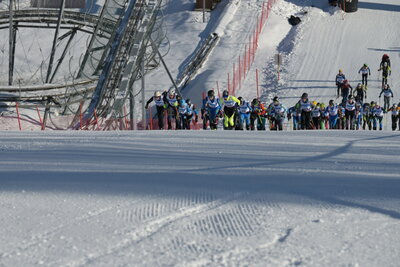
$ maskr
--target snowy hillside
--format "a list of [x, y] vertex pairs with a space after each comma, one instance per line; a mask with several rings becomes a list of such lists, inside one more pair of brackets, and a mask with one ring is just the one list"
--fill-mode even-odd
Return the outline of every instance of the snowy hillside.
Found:
[[24, 133], [5, 132], [1, 136], [0, 181], [1, 185], [0, 198], [1, 225], [0, 232], [0, 265], [7, 266], [244, 266], [397, 266], [399, 257], [398, 240], [400, 229], [400, 175], [398, 169], [400, 134], [368, 132], [317, 132], [251, 133], [198, 131], [194, 132], [149, 132], [101, 133], [70, 132]]

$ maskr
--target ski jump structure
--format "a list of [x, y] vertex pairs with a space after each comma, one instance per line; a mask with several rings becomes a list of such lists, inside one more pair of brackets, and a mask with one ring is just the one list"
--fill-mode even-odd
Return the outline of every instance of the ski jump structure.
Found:
[[[14, 10], [14, 0], [10, 0], [9, 11], [0, 11], [0, 30], [9, 30], [9, 86], [0, 86], [0, 92], [12, 93], [1, 97], [1, 102], [11, 102], [24, 101], [20, 107], [28, 107], [34, 103], [40, 102], [45, 109], [43, 123], [45, 128], [48, 116], [56, 109], [58, 114], [74, 116], [72, 122], [65, 128], [78, 129], [99, 117], [108, 119], [126, 117], [127, 113], [123, 110], [125, 104], [128, 100], [130, 104], [129, 116], [132, 122], [135, 108], [135, 101], [141, 92], [144, 99], [144, 79], [145, 73], [164, 62], [158, 48], [165, 37], [162, 32], [160, 11], [162, 7], [162, 0], [106, 0], [99, 15], [93, 15], [76, 11], [65, 10], [65, 0], [61, 0], [60, 9], [30, 9]], [[44, 28], [55, 29], [52, 48], [47, 67], [46, 77], [43, 85], [15, 86], [13, 76], [17, 28], [29, 28]], [[59, 84], [52, 82], [65, 58], [71, 43], [79, 30], [91, 35], [86, 52], [81, 56], [79, 69], [69, 81]], [[58, 43], [68, 37], [68, 42], [57, 61], [55, 57]], [[141, 90], [135, 90], [135, 84], [142, 78]], [[60, 29], [68, 31], [60, 36]], [[145, 104], [142, 100], [143, 109]]]

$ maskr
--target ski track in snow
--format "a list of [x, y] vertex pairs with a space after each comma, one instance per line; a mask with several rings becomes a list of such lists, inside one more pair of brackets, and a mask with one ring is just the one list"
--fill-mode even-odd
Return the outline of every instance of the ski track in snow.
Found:
[[[119, 266], [124, 265], [159, 266], [163, 265], [188, 266], [276, 265], [283, 266], [312, 265], [376, 265], [395, 266], [397, 255], [396, 244], [400, 227], [400, 212], [398, 160], [399, 134], [384, 132], [360, 132], [356, 134], [341, 131], [264, 133], [260, 132], [154, 132], [148, 133], [135, 132], [107, 133], [60, 132], [30, 133], [4, 132], [0, 138], [2, 149], [0, 164], [0, 211], [3, 215], [0, 219], [0, 265], [9, 266], [45, 265], [50, 266]], [[34, 167], [19, 163], [31, 161]]]

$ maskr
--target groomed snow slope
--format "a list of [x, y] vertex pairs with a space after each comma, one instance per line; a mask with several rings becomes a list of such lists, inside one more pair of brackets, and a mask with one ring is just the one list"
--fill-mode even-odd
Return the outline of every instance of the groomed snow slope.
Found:
[[[399, 71], [400, 60], [399, 35], [395, 34], [400, 26], [400, 6], [397, 0], [364, 0], [359, 2], [359, 11], [345, 14], [337, 8], [329, 7], [328, 1], [310, 0], [281, 0], [275, 5], [272, 20], [268, 21], [266, 29], [263, 33], [257, 59], [253, 67], [262, 70], [262, 83], [264, 100], [278, 94], [288, 106], [293, 105], [300, 97], [303, 92], [309, 93], [311, 99], [326, 103], [331, 99], [336, 99], [336, 92], [334, 80], [339, 68], [343, 70], [353, 87], [362, 80], [358, 71], [365, 62], [371, 67], [371, 74], [368, 89], [368, 101], [379, 101], [378, 96], [380, 92], [381, 76], [378, 72], [381, 56], [386, 53], [390, 55], [392, 66], [392, 75], [388, 81], [395, 95], [394, 100], [397, 104], [400, 100], [400, 92], [397, 88], [400, 86]], [[284, 55], [284, 62], [281, 75], [282, 79], [278, 84], [276, 80], [276, 67], [272, 58], [277, 52]], [[283, 20], [293, 14], [299, 15], [303, 22], [289, 30], [283, 27]], [[286, 37], [272, 50], [265, 47], [277, 33], [286, 33]], [[255, 80], [252, 74], [246, 82], [245, 88], [250, 88], [251, 94], [242, 93], [254, 97]]]
[[160, 132], [154, 131], [109, 133], [67, 132], [25, 133], [3, 132], [0, 138], [0, 214], [0, 266], [226, 266], [397, 266], [399, 257], [398, 242], [400, 231], [400, 175], [398, 169], [400, 134], [383, 132], [344, 132], [340, 131], [264, 133], [260, 132]]

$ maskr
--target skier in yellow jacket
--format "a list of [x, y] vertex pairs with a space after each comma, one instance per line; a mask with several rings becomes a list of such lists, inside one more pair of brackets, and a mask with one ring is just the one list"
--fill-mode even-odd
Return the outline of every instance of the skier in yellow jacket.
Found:
[[224, 90], [223, 93], [223, 97], [221, 101], [222, 106], [223, 104], [224, 110], [224, 129], [229, 129], [229, 130], [233, 129], [235, 125], [234, 120], [236, 105], [240, 105], [240, 101], [234, 96], [228, 94], [230, 93], [226, 90]]

